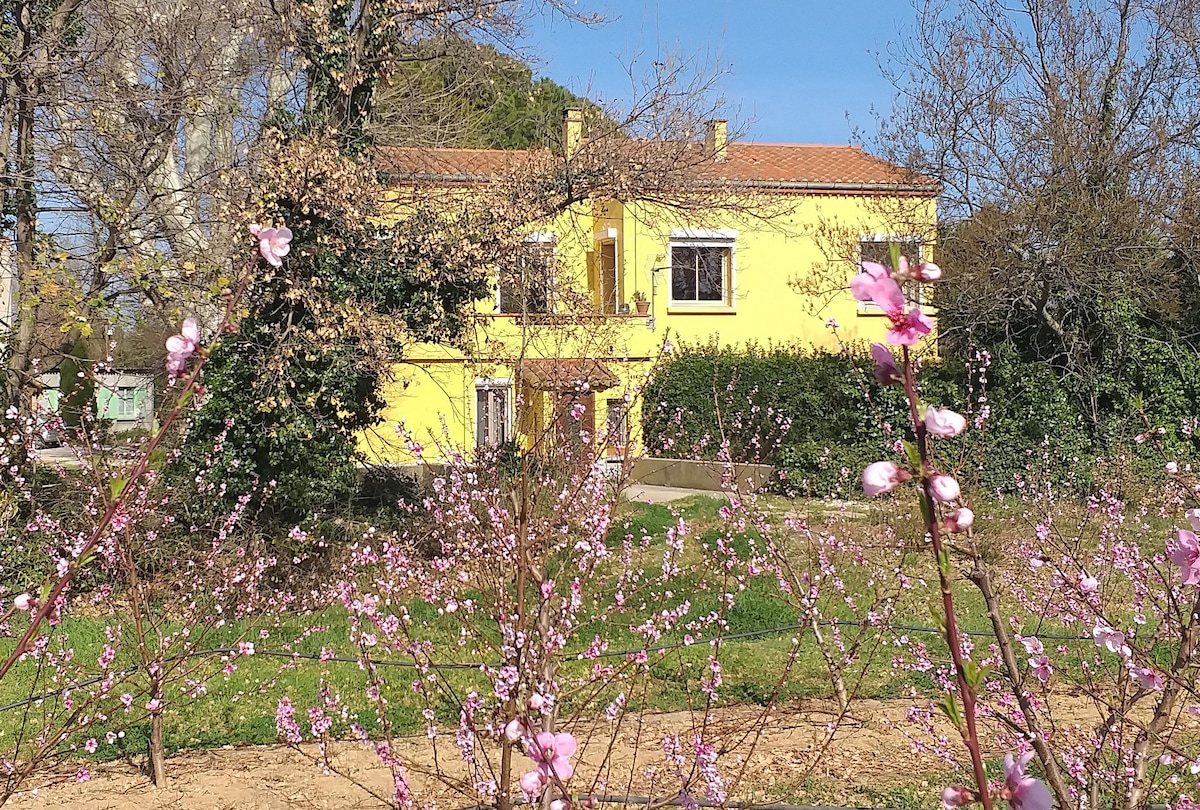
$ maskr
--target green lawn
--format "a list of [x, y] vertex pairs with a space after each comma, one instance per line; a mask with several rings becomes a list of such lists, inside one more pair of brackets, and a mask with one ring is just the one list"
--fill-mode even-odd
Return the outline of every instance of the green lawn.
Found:
[[[261, 653], [285, 648], [314, 656], [327, 647], [351, 658], [346, 614], [338, 607], [316, 616], [296, 616], [271, 629], [266, 641], [250, 634], [261, 654], [237, 660], [237, 670], [222, 675], [219, 656], [210, 656], [202, 667], [208, 694], [195, 699], [170, 694], [164, 721], [169, 750], [276, 741], [275, 717], [278, 698], [289, 696], [306, 731], [304, 709], [315, 703], [322, 684], [345, 700], [349, 713], [334, 726], [340, 732], [356, 721], [372, 731], [379, 723], [364, 697], [365, 676], [355, 663], [274, 657]], [[831, 695], [825, 664], [810, 635], [790, 630], [722, 642], [723, 685], [719, 693], [726, 702], [754, 703]], [[473, 670], [442, 670], [439, 683], [424, 699], [410, 687], [416, 675], [410, 667], [387, 668], [389, 717], [401, 733], [423, 729], [422, 711], [432, 710], [441, 726], [458, 722], [458, 698], [472, 688], [485, 689], [485, 678]], [[703, 701], [698, 681], [707, 671], [708, 644], [692, 644], [652, 658], [644, 689], [630, 697], [630, 709], [682, 709]], [[615, 543], [627, 532], [653, 536], [653, 553], [661, 555], [663, 533], [683, 516], [703, 543], [712, 543], [722, 533], [718, 509], [725, 501], [697, 496], [672, 506], [624, 504], [621, 523], [612, 531]], [[780, 594], [774, 576], [752, 578], [725, 616], [729, 636], [794, 624], [797, 613]], [[850, 681], [860, 697], [896, 697], [909, 687], [928, 690], [933, 682], [919, 673], [897, 675], [890, 665], [891, 646], [881, 647]], [[934, 583], [933, 567], [922, 552], [907, 553], [904, 564], [914, 578], [914, 588], [905, 594], [897, 623], [933, 627], [927, 600], [936, 592], [915, 582], [917, 576]], [[144, 750], [147, 726], [143, 723], [126, 724], [124, 711], [108, 703], [111, 721], [96, 724], [90, 734], [102, 738], [106, 730], [125, 733], [115, 746], [101, 745], [96, 756], [111, 757]], [[694, 617], [719, 609], [718, 596], [705, 580], [706, 567], [696, 565], [669, 584], [676, 601], [689, 597]], [[104, 622], [76, 616], [59, 628], [70, 637], [79, 660], [92, 665], [104, 645]], [[0, 739], [11, 739], [22, 727], [40, 729], [42, 718], [58, 711], [59, 696], [34, 706], [0, 712]], [[580, 628], [573, 648], [583, 649], [595, 634], [608, 640], [611, 651], [641, 646], [623, 616], [624, 627], [592, 622]], [[966, 582], [957, 590], [960, 624], [966, 629], [988, 629], [986, 614], [972, 587]], [[408, 606], [432, 640], [446, 642], [454, 638], [454, 625], [423, 603]], [[0, 705], [29, 697], [33, 666], [24, 663], [0, 684]], [[865, 528], [892, 521], [905, 536], [919, 536], [920, 528], [910, 515], [892, 516], [870, 509], [853, 519]], [[576, 695], [565, 699], [566, 712], [601, 713], [615, 690], [591, 694], [588, 706], [580, 706]], [[243, 624], [213, 630], [203, 646], [214, 647], [232, 643], [246, 632]], [[861, 587], [869, 569], [845, 566], [841, 575], [848, 588]], [[830, 602], [825, 613], [831, 619], [850, 620], [857, 617], [847, 606]], [[911, 633], [921, 637], [935, 655], [945, 648], [936, 634]], [[803, 638], [793, 669], [783, 676], [795, 636]], [[567, 663], [568, 674], [584, 674], [588, 662]], [[779, 498], [767, 504], [778, 513], [794, 505]], [[867, 638], [872, 643], [892, 639], [890, 634], [873, 631]], [[125, 650], [113, 666], [118, 669], [133, 662]], [[809, 503], [814, 522], [827, 507]], [[451, 657], [456, 646], [444, 642], [439, 649]], [[663, 643], [677, 643], [683, 637], [678, 632]], [[315, 624], [325, 629], [304, 635]], [[1076, 646], [1082, 651], [1093, 647], [1089, 642]], [[145, 705], [143, 692], [134, 705]], [[139, 675], [134, 684], [144, 690]]]

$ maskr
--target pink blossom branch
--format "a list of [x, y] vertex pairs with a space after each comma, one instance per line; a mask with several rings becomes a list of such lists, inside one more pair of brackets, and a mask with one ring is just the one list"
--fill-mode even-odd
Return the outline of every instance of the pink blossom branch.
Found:
[[1025, 722], [1025, 729], [1031, 744], [1044, 768], [1046, 779], [1060, 807], [1070, 807], [1073, 801], [1058, 767], [1058, 762], [1040, 729], [1037, 714], [1022, 683], [1021, 674], [1010, 636], [1001, 613], [991, 576], [971, 537], [970, 542], [974, 566], [968, 577], [978, 588], [984, 599], [997, 644], [1014, 694]]
[[1126, 810], [1132, 810], [1142, 805], [1147, 789], [1146, 780], [1150, 759], [1148, 755], [1150, 742], [1159, 737], [1166, 727], [1177, 699], [1185, 682], [1184, 677], [1187, 671], [1193, 664], [1193, 658], [1200, 643], [1200, 621], [1196, 621], [1200, 613], [1200, 593], [1190, 609], [1188, 625], [1183, 632], [1179, 648], [1172, 666], [1171, 677], [1166, 685], [1150, 722], [1138, 735], [1133, 751], [1134, 763], [1133, 784], [1126, 801]]
[[[180, 395], [158, 430], [146, 444], [120, 490], [111, 501], [87, 540], [39, 605], [31, 618], [29, 626], [0, 668], [0, 681], [4, 678], [16, 663], [28, 650], [41, 625], [56, 608], [57, 602], [104, 535], [116, 514], [121, 510], [133, 485], [147, 472], [152, 454], [182, 412], [193, 390], [208, 356], [208, 352], [203, 352], [191, 373], [185, 379]], [[234, 322], [235, 310], [252, 277], [255, 261], [251, 258], [237, 286], [226, 298], [225, 312], [217, 331], [218, 336], [228, 331]]]
[[960, 641], [951, 585], [944, 560], [949, 559], [942, 540], [933, 491], [933, 477], [929, 460], [927, 428], [919, 413], [919, 403], [912, 360], [907, 346], [902, 346], [903, 370], [903, 386], [909, 402], [910, 415], [919, 456], [922, 509], [926, 530], [930, 537], [935, 557], [945, 617], [945, 636], [954, 666], [958, 690], [962, 699], [966, 730], [959, 729], [970, 755], [979, 798], [984, 810], [993, 810], [988, 788], [988, 781], [981, 755], [979, 739], [976, 723], [976, 700], [974, 691], [968, 681]]

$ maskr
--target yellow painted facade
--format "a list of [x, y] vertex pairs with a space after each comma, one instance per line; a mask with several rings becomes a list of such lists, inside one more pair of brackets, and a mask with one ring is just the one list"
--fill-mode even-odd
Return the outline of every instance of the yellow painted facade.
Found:
[[[619, 456], [637, 447], [638, 390], [666, 346], [712, 341], [722, 344], [791, 344], [832, 347], [838, 342], [881, 341], [887, 319], [854, 300], [846, 288], [861, 256], [875, 241], [903, 240], [929, 260], [936, 221], [934, 195], [854, 189], [750, 190], [737, 207], [685, 218], [666, 207], [606, 200], [578, 206], [552, 223], [531, 223], [528, 240], [553, 253], [552, 294], [539, 313], [503, 314], [500, 297], [478, 302], [476, 325], [465, 350], [433, 345], [417, 346], [389, 386], [381, 425], [363, 436], [363, 447], [374, 462], [412, 462], [412, 441], [422, 446], [427, 460], [453, 452], [471, 453], [477, 444], [515, 439], [529, 447], [560, 417], [555, 413], [584, 396], [599, 456]], [[617, 380], [588, 382], [576, 365], [597, 362]], [[561, 358], [567, 384], [546, 383], [547, 359]], [[623, 427], [608, 417], [623, 405], [630, 411]], [[640, 295], [650, 305], [645, 316], [636, 311]], [[838, 323], [837, 335], [826, 325], [830, 318]]]

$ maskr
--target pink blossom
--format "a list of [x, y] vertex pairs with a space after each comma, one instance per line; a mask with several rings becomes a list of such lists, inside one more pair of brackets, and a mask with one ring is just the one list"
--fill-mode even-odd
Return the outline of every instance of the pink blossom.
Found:
[[528, 755], [538, 763], [538, 770], [548, 778], [554, 776], [565, 782], [573, 775], [573, 765], [569, 759], [577, 751], [577, 742], [572, 734], [565, 732], [555, 733], [544, 731], [537, 733], [529, 746]]
[[1081, 574], [1079, 580], [1079, 588], [1082, 593], [1087, 594], [1091, 594], [1097, 591], [1099, 586], [1099, 582], [1097, 578], [1085, 574]]
[[850, 289], [855, 298], [860, 301], [870, 301], [876, 304], [890, 320], [892, 325], [885, 335], [886, 340], [893, 345], [910, 346], [932, 331], [933, 322], [920, 311], [919, 307], [914, 307], [906, 312], [903, 293], [886, 266], [873, 262], [861, 262], [861, 271], [851, 280]]
[[1165, 472], [1169, 475], [1178, 475], [1178, 466], [1177, 462], [1173, 461], [1168, 461], [1165, 466]]
[[976, 800], [974, 794], [969, 790], [960, 786], [948, 786], [942, 793], [942, 806], [948, 810], [952, 810], [972, 803]]
[[84, 746], [85, 750], [89, 753], [95, 753], [98, 747], [98, 742], [96, 738], [90, 738], [85, 742]]
[[938, 265], [932, 262], [923, 262], [917, 265], [914, 275], [917, 280], [924, 283], [930, 283], [938, 281], [942, 276], [942, 270]]
[[945, 438], [955, 437], [963, 432], [966, 426], [966, 419], [961, 415], [948, 409], [939, 409], [931, 405], [927, 408], [925, 416], [925, 423], [927, 431], [933, 435]]
[[542, 694], [535, 692], [529, 697], [528, 706], [531, 711], [540, 711], [548, 705], [548, 701]]
[[961, 494], [961, 490], [959, 484], [953, 477], [941, 474], [937, 474], [932, 477], [929, 484], [930, 493], [935, 501], [942, 503], [949, 503], [959, 498]]
[[1038, 655], [1029, 659], [1030, 670], [1031, 674], [1042, 684], [1046, 684], [1053, 673], [1051, 664], [1047, 656], [1043, 655]]
[[1126, 645], [1126, 637], [1123, 633], [1112, 628], [1098, 618], [1092, 633], [1095, 644], [1113, 653], [1125, 656], [1129, 655], [1129, 649]]
[[1044, 653], [1044, 648], [1040, 639], [1036, 637], [1030, 637], [1014, 636], [1021, 643], [1028, 654], [1032, 656], [1040, 655]]
[[290, 242], [293, 237], [292, 232], [287, 227], [273, 228], [263, 228], [256, 224], [251, 224], [249, 228], [250, 234], [259, 240], [259, 253], [271, 266], [278, 267], [282, 266], [282, 258], [290, 252]]
[[960, 507], [947, 514], [943, 521], [942, 526], [945, 531], [949, 533], [959, 533], [964, 532], [973, 525], [974, 516], [971, 509], [964, 507]]
[[17, 611], [27, 612], [35, 606], [36, 602], [30, 594], [26, 593], [22, 593], [14, 598], [13, 602], [13, 606]]
[[504, 728], [504, 736], [510, 742], [518, 742], [525, 734], [525, 727], [521, 719], [517, 718], [510, 721]]
[[825, 323], [826, 328], [833, 329], [839, 328], [839, 324], [837, 320], [832, 317], [828, 317]]
[[1166, 550], [1168, 559], [1180, 567], [1182, 575], [1182, 585], [1193, 585], [1200, 584], [1200, 544], [1197, 540], [1196, 534], [1189, 530], [1178, 529], [1173, 541], [1168, 541]]
[[1200, 509], [1193, 508], [1185, 511], [1184, 515], [1191, 525], [1193, 532], [1200, 532]]
[[911, 478], [911, 474], [907, 471], [902, 469], [892, 462], [882, 461], [871, 464], [866, 467], [862, 475], [862, 487], [865, 494], [872, 497], [887, 493]]
[[533, 770], [522, 775], [520, 779], [520, 785], [521, 789], [527, 796], [532, 797], [539, 795], [548, 782], [540, 770]]
[[863, 302], [873, 300], [873, 291], [876, 284], [880, 281], [889, 278], [889, 271], [886, 266], [875, 262], [861, 262], [860, 271], [850, 282], [850, 288], [855, 299]]
[[921, 262], [910, 269], [910, 264], [907, 256], [899, 256], [899, 266], [892, 277], [899, 282], [914, 280], [923, 283], [931, 283], [939, 280], [942, 276], [942, 271], [939, 266], [931, 262]]
[[1006, 754], [1004, 758], [1005, 786], [1001, 795], [1008, 803], [1011, 810], [1050, 810], [1052, 803], [1051, 793], [1041, 781], [1025, 774], [1025, 768], [1034, 756], [1034, 751], [1026, 751], [1015, 761], [1011, 754]]
[[885, 385], [897, 384], [904, 381], [891, 352], [887, 347], [879, 343], [872, 343], [871, 348], [871, 354], [876, 363], [873, 373], [874, 379], [879, 383]]
[[1164, 687], [1164, 682], [1162, 677], [1153, 669], [1144, 667], [1138, 667], [1131, 664], [1129, 668], [1131, 677], [1138, 683], [1141, 688], [1152, 691], [1162, 691]]
[[183, 323], [180, 334], [171, 336], [166, 342], [168, 353], [166, 364], [168, 373], [171, 378], [176, 378], [185, 374], [187, 361], [199, 346], [199, 335], [197, 323], [194, 318], [188, 317]]
[[915, 306], [907, 313], [888, 313], [892, 320], [893, 326], [885, 334], [885, 338], [894, 345], [903, 346], [910, 346], [915, 344], [923, 337], [931, 333], [933, 326], [933, 321]]
[[556, 799], [550, 802], [549, 810], [568, 810], [571, 806], [570, 800], [561, 798], [560, 799]]

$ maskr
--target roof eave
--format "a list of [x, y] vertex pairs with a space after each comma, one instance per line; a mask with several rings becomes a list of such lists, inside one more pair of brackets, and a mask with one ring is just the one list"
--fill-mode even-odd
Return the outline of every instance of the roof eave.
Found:
[[767, 190], [855, 193], [920, 195], [934, 197], [939, 195], [944, 187], [936, 181], [923, 183], [883, 182], [838, 182], [816, 181], [760, 180], [717, 179], [704, 181], [713, 186]]
[[[753, 189], [767, 191], [802, 191], [835, 193], [913, 195], [936, 197], [943, 191], [943, 185], [935, 181], [923, 183], [883, 182], [848, 182], [712, 179], [700, 181], [707, 186]], [[492, 176], [466, 173], [452, 174], [429, 172], [416, 172], [398, 173], [384, 172], [384, 179], [409, 182], [435, 182], [445, 184], [484, 184], [494, 181]]]

